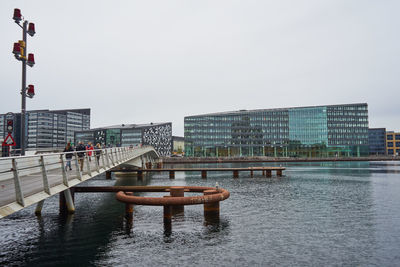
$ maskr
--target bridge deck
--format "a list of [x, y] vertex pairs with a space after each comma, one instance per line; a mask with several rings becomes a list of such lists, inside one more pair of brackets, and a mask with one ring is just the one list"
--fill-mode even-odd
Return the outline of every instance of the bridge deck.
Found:
[[36, 203], [54, 195], [119, 165], [149, 153], [154, 157], [159, 157], [152, 147], [142, 147], [140, 148], [114, 148], [101, 150], [98, 162], [93, 154], [90, 162], [88, 155], [85, 155], [83, 171], [78, 171], [80, 169], [76, 152], [71, 163], [73, 170], [66, 170], [65, 165], [66, 161], [65, 157], [65, 153], [57, 153], [23, 157], [3, 158], [0, 159], [0, 218], [7, 216], [23, 208]]

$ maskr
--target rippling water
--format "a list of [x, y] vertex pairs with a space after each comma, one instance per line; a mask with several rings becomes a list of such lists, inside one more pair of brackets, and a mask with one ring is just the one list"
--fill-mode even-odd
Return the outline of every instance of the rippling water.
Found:
[[[200, 173], [176, 173], [176, 180], [168, 180], [167, 173], [148, 176], [141, 182], [134, 177], [119, 177], [110, 181], [101, 175], [84, 184], [93, 185], [180, 185], [213, 186], [217, 183], [231, 192], [231, 197], [220, 204], [221, 212], [219, 224], [205, 225], [202, 206], [186, 206], [184, 215], [173, 219], [171, 236], [164, 233], [162, 207], [135, 206], [133, 226], [129, 227], [124, 218], [124, 206], [115, 200], [114, 193], [75, 193], [76, 214], [66, 217], [58, 214], [58, 196], [46, 200], [41, 217], [34, 216], [34, 206], [0, 220], [0, 266], [14, 266], [18, 265], [39, 266], [169, 266], [185, 265], [206, 266], [212, 265], [225, 266], [307, 265], [320, 266], [344, 265], [353, 266], [400, 266], [400, 162], [327, 162], [322, 163], [293, 163], [281, 164], [288, 167], [282, 178], [265, 178], [256, 173], [254, 178], [250, 178], [248, 173], [240, 173], [240, 178], [234, 180], [231, 173], [210, 172], [206, 181], [200, 178]], [[260, 164], [222, 164], [219, 166], [260, 166]]]

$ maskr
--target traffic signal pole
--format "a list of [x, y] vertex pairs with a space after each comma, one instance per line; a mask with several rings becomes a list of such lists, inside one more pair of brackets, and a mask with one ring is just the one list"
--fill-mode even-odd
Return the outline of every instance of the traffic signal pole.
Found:
[[25, 45], [24, 50], [24, 57], [26, 58], [21, 60], [22, 64], [22, 79], [21, 98], [21, 127], [20, 140], [21, 152], [21, 156], [25, 156], [25, 136], [26, 106], [26, 66], [27, 44], [27, 27], [28, 21], [24, 21], [22, 26], [23, 34], [23, 40]]

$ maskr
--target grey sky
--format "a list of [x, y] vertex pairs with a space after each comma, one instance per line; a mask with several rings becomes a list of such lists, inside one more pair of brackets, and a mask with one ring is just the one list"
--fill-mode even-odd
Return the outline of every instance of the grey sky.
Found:
[[27, 101], [27, 109], [92, 108], [92, 127], [124, 123], [173, 122], [173, 135], [183, 135], [183, 117], [189, 115], [234, 110], [367, 102], [369, 106], [369, 127], [385, 127], [389, 130], [400, 130], [399, 88], [400, 80], [400, 33], [400, 1], [338, 0], [217, 1], [174, 1], [92, 0], [78, 1], [21, 1], [1, 0], [0, 5], [0, 82], [1, 98], [0, 113], [20, 111], [21, 64], [14, 59], [11, 52], [13, 43], [21, 38], [21, 30], [12, 20], [13, 8], [20, 8], [25, 18], [36, 24], [36, 36], [28, 38], [28, 50], [35, 54], [36, 65], [28, 70], [27, 83], [35, 85], [37, 96]]

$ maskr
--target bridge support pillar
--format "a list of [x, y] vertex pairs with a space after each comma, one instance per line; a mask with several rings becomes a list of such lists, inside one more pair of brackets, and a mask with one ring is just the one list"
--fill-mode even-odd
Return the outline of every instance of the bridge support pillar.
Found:
[[[173, 197], [184, 197], [184, 187], [176, 186], [174, 186], [170, 188], [170, 196]], [[177, 205], [172, 207], [172, 212], [175, 216], [175, 214], [179, 214], [184, 213], [184, 205]]]
[[[164, 230], [166, 233], [170, 233], [172, 230], [172, 207], [169, 205], [164, 205], [163, 208], [163, 216]], [[163, 196], [166, 198], [172, 196]]]
[[144, 179], [143, 178], [143, 171], [139, 170], [138, 172], [137, 170], [137, 178], [140, 180]]
[[238, 178], [239, 176], [239, 171], [238, 170], [234, 170], [233, 172], [233, 176], [234, 178]]
[[112, 175], [111, 171], [106, 171], [106, 179], [111, 179]]
[[[133, 219], [133, 204], [126, 203], [125, 206], [125, 216], [128, 222], [128, 223], [132, 223]], [[126, 195], [131, 196], [134, 194], [131, 192], [126, 192]]]
[[170, 179], [174, 179], [175, 177], [175, 171], [169, 171], [169, 177]]
[[202, 170], [201, 173], [202, 178], [205, 179], [207, 178], [207, 171], [206, 170]]
[[[213, 203], [205, 203], [204, 206], [204, 215], [205, 223], [207, 224], [211, 224], [219, 222], [219, 215], [220, 213], [219, 202], [215, 202]], [[206, 190], [202, 193], [206, 196], [206, 195], [210, 195], [218, 193], [218, 191], [216, 190]]]
[[271, 177], [272, 175], [272, 171], [270, 170], [266, 170], [265, 173], [266, 178], [267, 177]]
[[40, 216], [41, 215], [42, 207], [43, 209], [44, 200], [38, 202], [35, 210], [35, 214], [36, 216]]
[[71, 214], [75, 212], [74, 201], [74, 196], [73, 189], [67, 189], [62, 192], [59, 193], [59, 207], [60, 213], [65, 213], [67, 212]]
[[277, 170], [276, 172], [278, 177], [281, 177], [282, 175], [282, 170]]

